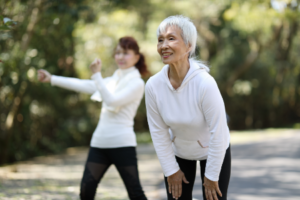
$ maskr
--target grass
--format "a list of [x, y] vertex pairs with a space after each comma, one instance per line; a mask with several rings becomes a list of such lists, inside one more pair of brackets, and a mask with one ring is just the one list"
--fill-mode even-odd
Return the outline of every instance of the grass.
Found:
[[152, 140], [149, 132], [143, 132], [141, 133], [137, 133], [136, 135], [137, 143], [139, 144], [143, 144], [152, 143]]
[[[283, 136], [291, 134], [298, 130], [300, 135], [300, 122], [299, 124], [299, 128], [296, 127], [292, 129], [286, 128], [272, 128], [256, 130], [232, 131], [230, 131], [231, 139], [231, 144], [240, 144], [245, 143], [256, 142], [261, 141], [265, 139], [269, 139]], [[138, 144], [152, 143], [152, 140], [149, 132], [143, 132], [141, 133], [137, 133], [136, 135]]]

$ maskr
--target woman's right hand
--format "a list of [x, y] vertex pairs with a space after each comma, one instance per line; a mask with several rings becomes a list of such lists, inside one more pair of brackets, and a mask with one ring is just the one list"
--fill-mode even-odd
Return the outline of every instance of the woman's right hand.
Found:
[[41, 82], [47, 83], [51, 82], [51, 75], [48, 71], [44, 70], [40, 69], [42, 70], [38, 70], [38, 80]]
[[169, 188], [168, 189], [169, 193], [172, 193], [173, 198], [177, 199], [176, 200], [181, 196], [182, 192], [182, 182], [184, 182], [186, 184], [190, 183], [186, 180], [184, 173], [180, 170], [174, 174], [170, 175], [167, 179]]

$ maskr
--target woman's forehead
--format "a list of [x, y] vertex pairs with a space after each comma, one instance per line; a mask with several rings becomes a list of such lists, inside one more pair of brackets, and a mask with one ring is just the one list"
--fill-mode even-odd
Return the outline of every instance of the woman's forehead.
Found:
[[125, 50], [123, 47], [122, 48], [120, 44], [118, 44], [116, 48], [116, 50], [123, 51]]
[[118, 44], [115, 50], [115, 51], [122, 52], [135, 51], [132, 49], [127, 49], [123, 48], [120, 44]]
[[181, 34], [181, 30], [178, 26], [174, 25], [169, 25], [168, 27], [167, 25], [165, 29], [160, 31], [159, 36], [160, 38], [160, 36], [169, 35], [179, 35]]

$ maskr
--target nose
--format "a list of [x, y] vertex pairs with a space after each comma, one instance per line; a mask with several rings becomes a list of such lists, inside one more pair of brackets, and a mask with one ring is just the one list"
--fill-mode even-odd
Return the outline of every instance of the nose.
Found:
[[118, 59], [122, 59], [124, 56], [124, 54], [122, 53], [118, 53], [120, 54], [116, 54], [116, 58]]
[[168, 42], [168, 40], [164, 40], [161, 47], [163, 49], [165, 49], [169, 47]]

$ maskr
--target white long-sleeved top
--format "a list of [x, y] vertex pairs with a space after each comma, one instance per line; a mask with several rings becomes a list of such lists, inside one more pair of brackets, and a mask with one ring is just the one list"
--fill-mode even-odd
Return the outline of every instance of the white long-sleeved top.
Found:
[[[113, 76], [103, 79], [100, 72], [96, 73], [92, 76], [92, 80], [83, 80], [75, 78], [70, 78], [51, 75], [51, 85], [56, 86], [75, 91], [89, 94], [93, 94], [98, 91], [101, 95], [101, 98], [103, 102], [99, 122], [93, 134], [90, 146], [98, 148], [113, 148], [131, 146], [137, 146], [136, 137], [133, 128], [135, 115], [144, 93], [144, 82], [141, 78], [139, 71], [134, 67], [124, 70], [118, 69]], [[118, 108], [113, 110], [109, 108]]]
[[216, 83], [212, 76], [196, 62], [191, 60], [190, 63], [190, 68], [180, 87], [175, 90], [170, 83], [168, 76], [168, 72], [169, 66], [167, 65], [158, 73], [150, 78], [146, 85], [146, 102], [147, 114], [150, 131], [154, 146], [166, 178], [180, 170], [177, 161], [176, 163], [175, 155], [181, 158], [191, 160], [202, 160], [207, 159], [205, 176], [212, 181], [218, 181], [221, 168], [226, 150], [229, 146], [230, 136], [226, 118], [225, 108], [223, 100]]

